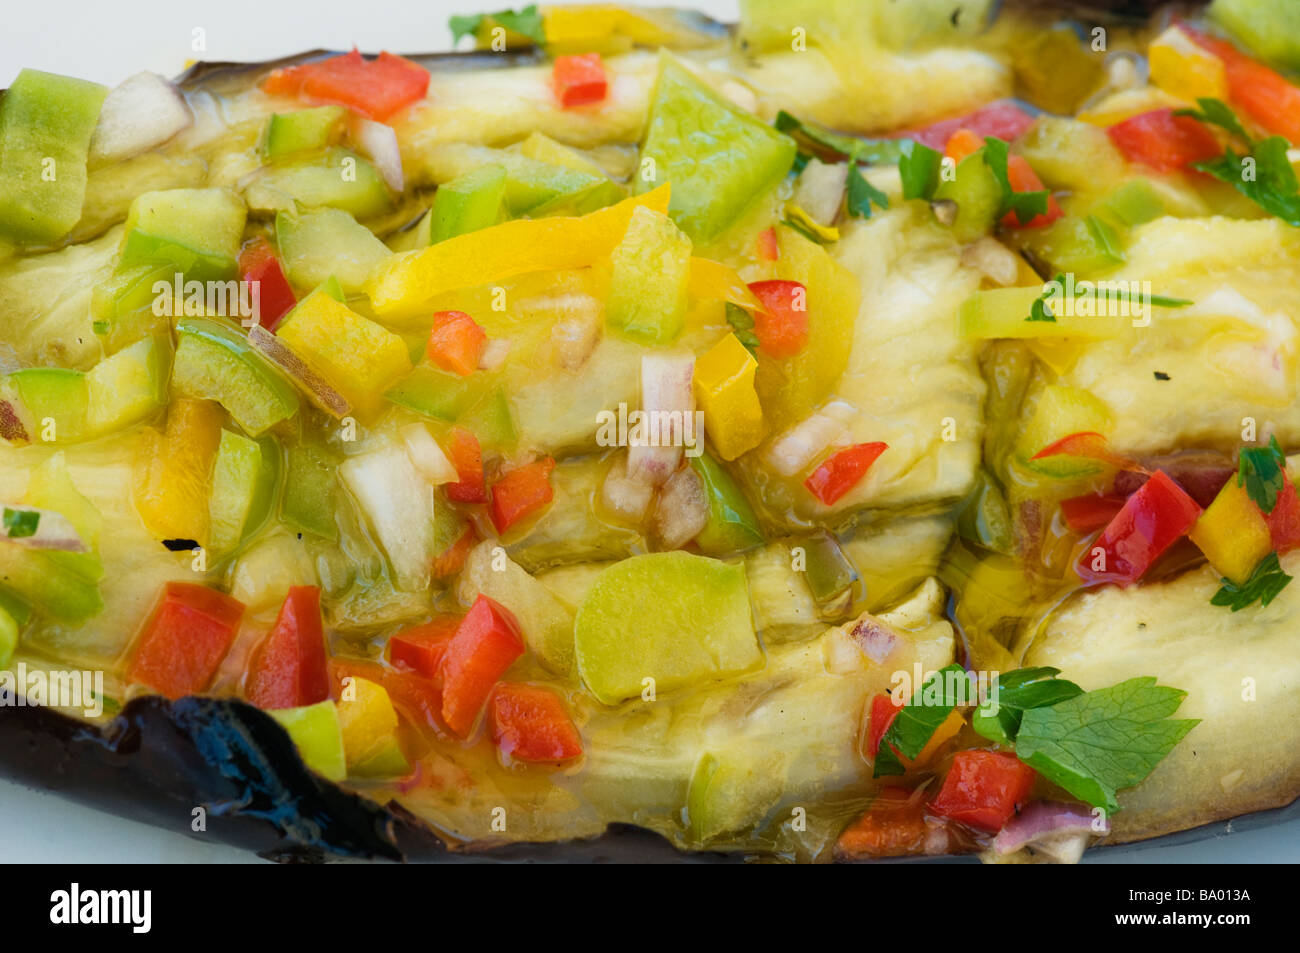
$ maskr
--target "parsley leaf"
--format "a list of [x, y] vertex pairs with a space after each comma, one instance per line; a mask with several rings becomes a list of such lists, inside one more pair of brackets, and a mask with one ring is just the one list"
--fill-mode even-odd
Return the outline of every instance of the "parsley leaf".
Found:
[[902, 184], [903, 199], [930, 198], [937, 186], [942, 159], [941, 153], [913, 140], [904, 140], [901, 144], [901, 154], [898, 167]]
[[728, 301], [725, 311], [726, 320], [731, 325], [738, 340], [752, 353], [759, 347], [759, 340], [753, 329], [755, 325], [752, 315], [745, 309]]
[[1300, 183], [1287, 157], [1288, 141], [1280, 136], [1272, 136], [1255, 144], [1249, 154], [1240, 156], [1230, 148], [1219, 158], [1196, 163], [1193, 167], [1231, 185], [1266, 211], [1293, 226], [1300, 226]]
[[1214, 98], [1198, 97], [1197, 102], [1200, 109], [1182, 109], [1174, 111], [1174, 116], [1188, 116], [1206, 124], [1219, 126], [1249, 144], [1252, 140], [1230, 107], [1222, 101]]
[[1122, 263], [1126, 261], [1126, 256], [1123, 252], [1118, 234], [1109, 223], [1095, 215], [1090, 215], [1085, 218], [1086, 228], [1105, 256], [1115, 263]]
[[936, 731], [962, 699], [954, 689], [959, 679], [965, 682], [967, 675], [960, 665], [952, 664], [931, 674], [898, 713], [881, 739], [876, 758], [873, 777], [905, 773], [903, 766], [892, 749], [908, 759], [914, 759], [919, 755]]
[[542, 15], [535, 4], [531, 4], [518, 11], [506, 10], [488, 14], [451, 16], [449, 23], [455, 45], [464, 35], [478, 35], [493, 26], [499, 26], [511, 33], [526, 37], [538, 45], [544, 45], [546, 40]]
[[1155, 677], [1138, 677], [1107, 688], [1081, 694], [1048, 707], [1036, 707], [1025, 711], [1015, 740], [1016, 756], [1053, 782], [1087, 803], [1112, 813], [1119, 809], [1116, 791], [1141, 783], [1197, 723], [1196, 719], [1171, 719], [1187, 693], [1170, 687], [1157, 686]]
[[1276, 505], [1278, 496], [1285, 486], [1285, 470], [1286, 458], [1274, 434], [1267, 446], [1242, 448], [1239, 454], [1239, 463], [1237, 481], [1239, 487], [1244, 485], [1249, 496], [1265, 515], [1271, 513]]
[[1001, 187], [1002, 195], [998, 218], [1011, 212], [1015, 213], [1017, 221], [1022, 225], [1027, 224], [1036, 216], [1047, 212], [1049, 193], [1046, 189], [1027, 192], [1016, 192], [1011, 185], [1007, 168], [1009, 153], [1009, 146], [1005, 141], [991, 136], [985, 137], [984, 160]]
[[998, 743], [1009, 745], [1019, 730], [1025, 710], [1051, 706], [1082, 694], [1082, 688], [1070, 681], [1056, 678], [1061, 670], [1051, 667], [1029, 667], [1015, 670], [998, 676], [990, 693], [990, 699], [979, 707], [972, 717], [972, 726], [977, 733]]
[[872, 165], [887, 165], [897, 163], [902, 155], [902, 140], [892, 139], [864, 139], [833, 132], [816, 125], [804, 122], [782, 109], [774, 120], [774, 128], [796, 140], [806, 163], [808, 155], [833, 161], [846, 158]]
[[3, 527], [8, 538], [15, 539], [26, 538], [35, 535], [39, 525], [40, 513], [36, 511], [23, 509], [13, 509], [6, 507], [3, 511]]
[[888, 198], [883, 192], [873, 186], [861, 173], [856, 163], [849, 163], [847, 190], [847, 207], [850, 215], [856, 217], [871, 218], [871, 203], [882, 209], [889, 209]]
[[1222, 586], [1211, 599], [1211, 605], [1230, 607], [1232, 612], [1240, 611], [1258, 600], [1262, 607], [1267, 606], [1289, 583], [1293, 577], [1282, 571], [1277, 553], [1273, 552], [1261, 560], [1244, 584], [1238, 586], [1226, 578], [1222, 579]]

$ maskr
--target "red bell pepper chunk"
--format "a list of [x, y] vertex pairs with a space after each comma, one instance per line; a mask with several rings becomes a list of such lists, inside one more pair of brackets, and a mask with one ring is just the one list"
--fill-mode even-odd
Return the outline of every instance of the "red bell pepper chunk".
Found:
[[759, 258], [773, 263], [779, 259], [779, 246], [774, 227], [768, 227], [759, 233], [756, 243], [756, 251]]
[[958, 753], [939, 791], [929, 804], [930, 812], [965, 824], [970, 827], [990, 833], [997, 833], [1028, 798], [1037, 776], [1034, 770], [1009, 753], [986, 750], [966, 750]]
[[149, 686], [170, 699], [203, 691], [208, 685], [233, 642], [244, 611], [244, 605], [228, 595], [196, 583], [169, 582], [164, 587], [161, 599], [145, 625], [128, 670], [128, 677], [131, 682]]
[[444, 552], [435, 557], [432, 568], [432, 576], [437, 579], [444, 579], [454, 575], [460, 571], [477, 539], [473, 525], [467, 527], [458, 540]]
[[984, 139], [969, 129], [963, 127], [955, 131], [948, 139], [944, 147], [944, 155], [959, 164], [963, 159], [983, 148], [985, 144]]
[[805, 347], [809, 335], [806, 287], [801, 282], [782, 280], [767, 280], [750, 283], [748, 287], [762, 305], [762, 309], [754, 312], [755, 332], [762, 350], [770, 356], [780, 358], [795, 356]]
[[435, 681], [416, 674], [392, 670], [374, 662], [332, 658], [329, 662], [329, 674], [332, 686], [331, 697], [338, 700], [343, 696], [345, 678], [360, 678], [382, 685], [398, 713], [410, 723], [436, 729], [442, 729], [441, 715], [442, 695]]
[[835, 452], [820, 464], [804, 482], [806, 487], [818, 500], [827, 505], [832, 505], [860, 481], [877, 458], [889, 447], [880, 441], [855, 445]]
[[1294, 485], [1283, 472], [1284, 485], [1271, 512], [1263, 515], [1270, 532], [1274, 551], [1282, 552], [1300, 545], [1300, 498]]
[[464, 503], [486, 503], [488, 499], [482, 462], [481, 448], [478, 440], [472, 432], [460, 427], [453, 427], [449, 435], [448, 455], [460, 479], [456, 482], [447, 484], [445, 489], [449, 500]]
[[1108, 127], [1107, 132], [1112, 141], [1129, 161], [1141, 163], [1161, 171], [1175, 171], [1222, 154], [1223, 149], [1214, 134], [1203, 124], [1192, 117], [1175, 115], [1173, 109], [1162, 109], [1139, 114]]
[[989, 104], [965, 116], [940, 121], [916, 130], [899, 133], [902, 137], [912, 139], [936, 150], [944, 150], [950, 137], [960, 129], [968, 129], [983, 141], [984, 137], [992, 136], [1010, 142], [1022, 135], [1035, 122], [1034, 118], [1013, 102], [1003, 101]]
[[263, 238], [258, 238], [242, 247], [239, 257], [239, 269], [242, 280], [258, 290], [258, 321], [263, 328], [274, 331], [283, 316], [296, 305], [297, 299], [284, 273], [280, 262], [269, 242]]
[[555, 58], [552, 77], [552, 83], [557, 97], [564, 108], [586, 105], [604, 100], [607, 94], [608, 84], [606, 73], [600, 54], [589, 53], [580, 55], [562, 55]]
[[1162, 470], [1157, 470], [1126, 502], [1088, 551], [1083, 554], [1077, 566], [1078, 573], [1085, 582], [1111, 582], [1126, 586], [1138, 580], [1162, 553], [1192, 528], [1202, 511], [1201, 507]]
[[554, 497], [549, 478], [556, 465], [553, 458], [546, 457], [532, 463], [507, 471], [493, 486], [491, 492], [490, 515], [497, 532], [502, 534], [518, 522], [549, 504]]
[[1056, 456], [1073, 456], [1094, 459], [1123, 469], [1144, 472], [1140, 464], [1130, 458], [1117, 454], [1110, 450], [1107, 439], [1103, 434], [1096, 432], [1076, 432], [1047, 445], [1032, 456], [1032, 460], [1044, 459]]
[[868, 756], [874, 760], [878, 752], [881, 740], [886, 733], [903, 707], [895, 704], [891, 695], [886, 693], [876, 695], [872, 698], [868, 724]]
[[384, 121], [401, 109], [425, 97], [431, 76], [425, 69], [405, 58], [385, 52], [368, 61], [354, 48], [351, 52], [311, 63], [275, 70], [263, 81], [262, 90], [274, 95], [294, 96], [311, 102], [343, 105], [375, 120]]
[[[1024, 157], [1019, 155], [1009, 155], [1007, 161], [1008, 180], [1014, 192], [1019, 193], [1041, 191], [1045, 190], [1044, 184]], [[1022, 224], [1017, 213], [1013, 211], [1003, 216], [1001, 223], [1004, 227], [1015, 228], [1023, 227], [1034, 228], [1046, 226], [1062, 216], [1063, 212], [1054, 196], [1048, 194], [1046, 213], [1036, 215], [1027, 222]]]
[[251, 658], [246, 685], [246, 696], [251, 703], [266, 710], [284, 709], [314, 704], [329, 697], [326, 648], [321, 616], [320, 591], [317, 586], [295, 586], [290, 588], [273, 627]]
[[552, 690], [537, 686], [513, 683], [500, 683], [493, 691], [488, 709], [488, 725], [493, 742], [501, 753], [510, 760], [533, 763], [561, 763], [581, 756], [583, 749], [580, 735], [561, 698]]
[[478, 369], [480, 358], [487, 340], [486, 332], [468, 314], [458, 311], [435, 312], [426, 350], [430, 360], [444, 369], [462, 376], [468, 376]]
[[1230, 99], [1253, 121], [1268, 132], [1283, 136], [1294, 145], [1300, 143], [1300, 89], [1276, 71], [1250, 58], [1228, 42], [1208, 35], [1184, 25], [1179, 26], [1198, 44], [1220, 58], [1224, 64]]
[[495, 684], [515, 660], [524, 653], [524, 644], [517, 620], [510, 611], [490, 598], [480, 594], [460, 625], [447, 647], [440, 668], [443, 689], [442, 718], [453, 734], [463, 738], [469, 735]]
[[460, 618], [448, 616], [406, 629], [391, 636], [388, 642], [389, 660], [396, 666], [408, 668], [427, 678], [435, 678], [445, 652], [460, 623]]
[[895, 857], [923, 853], [930, 831], [925, 819], [922, 797], [904, 787], [890, 786], [882, 789], [872, 802], [868, 810], [843, 831], [837, 843], [838, 851], [851, 857]]
[[1096, 494], [1088, 494], [1081, 496], [1062, 500], [1060, 505], [1063, 517], [1068, 528], [1077, 533], [1088, 533], [1101, 528], [1110, 523], [1123, 507], [1125, 500], [1121, 497]]

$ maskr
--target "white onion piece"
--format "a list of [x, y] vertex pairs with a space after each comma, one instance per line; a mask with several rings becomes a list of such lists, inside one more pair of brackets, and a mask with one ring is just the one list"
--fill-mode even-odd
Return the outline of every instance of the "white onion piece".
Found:
[[431, 484], [440, 485], [458, 481], [459, 477], [454, 467], [424, 424], [414, 423], [401, 429], [400, 434], [408, 455], [416, 468]]
[[825, 450], [832, 445], [844, 441], [848, 434], [848, 424], [856, 413], [856, 409], [846, 402], [837, 400], [831, 402], [775, 439], [765, 452], [765, 459], [772, 468], [782, 476], [790, 477], [804, 470]]
[[1109, 823], [1104, 815], [1095, 816], [1087, 805], [1048, 801], [1037, 801], [1029, 804], [1018, 814], [1010, 819], [996, 837], [993, 845], [996, 852], [1003, 855], [1028, 847], [1061, 863], [1077, 862], [1092, 835], [1109, 833]]
[[492, 338], [487, 341], [481, 353], [479, 361], [479, 369], [491, 371], [496, 369], [505, 361], [509, 354], [512, 346], [509, 339]]
[[352, 494], [392, 567], [394, 585], [403, 591], [418, 592], [427, 587], [432, 562], [435, 556], [433, 531], [434, 505], [433, 492], [402, 448], [390, 443], [384, 443], [375, 449], [347, 458], [338, 468], [339, 477]]
[[702, 481], [690, 467], [684, 467], [676, 472], [661, 488], [652, 519], [652, 533], [662, 550], [672, 550], [680, 548], [701, 532], [707, 524], [709, 516], [709, 506]]
[[868, 616], [864, 616], [850, 631], [850, 635], [862, 652], [876, 664], [882, 664], [895, 650], [901, 642], [900, 637], [889, 627]]
[[632, 480], [627, 475], [626, 459], [621, 456], [614, 463], [607, 474], [601, 489], [601, 501], [606, 509], [628, 523], [638, 525], [642, 522], [647, 511], [654, 493], [654, 487], [646, 483]]
[[657, 486], [669, 479], [680, 463], [688, 417], [694, 410], [692, 383], [695, 357], [688, 352], [643, 354], [641, 369], [641, 410], [646, 416], [643, 425], [643, 442], [630, 442], [628, 456], [628, 473], [631, 479]]
[[316, 373], [275, 335], [258, 324], [249, 329], [248, 338], [251, 347], [284, 372], [316, 406], [340, 420], [351, 412], [351, 403]]
[[828, 164], [812, 157], [800, 174], [796, 184], [792, 200], [820, 225], [831, 226], [837, 218], [846, 188], [848, 169], [847, 163]]
[[3, 523], [0, 527], [0, 538], [28, 548], [77, 553], [84, 553], [89, 549], [69, 520], [60, 513], [19, 504], [1, 504], [0, 511], [3, 516]]
[[1010, 287], [1016, 283], [1019, 272], [1019, 261], [1017, 255], [997, 240], [989, 236], [984, 236], [964, 248], [961, 257], [962, 263], [977, 270], [1001, 287]]
[[404, 177], [400, 149], [395, 131], [391, 126], [363, 118], [355, 117], [352, 124], [352, 133], [354, 141], [370, 159], [381, 176], [392, 191], [400, 193], [404, 190]]
[[91, 142], [90, 153], [92, 161], [103, 162], [119, 161], [152, 149], [192, 125], [193, 114], [179, 89], [162, 77], [150, 72], [141, 72], [130, 77], [108, 93], [103, 103]]

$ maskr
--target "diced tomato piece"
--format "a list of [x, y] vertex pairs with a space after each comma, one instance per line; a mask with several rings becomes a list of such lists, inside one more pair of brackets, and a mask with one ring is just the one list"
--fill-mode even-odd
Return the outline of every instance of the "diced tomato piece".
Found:
[[495, 684], [515, 660], [524, 653], [524, 644], [517, 620], [508, 609], [486, 596], [480, 594], [458, 628], [447, 648], [440, 667], [443, 691], [442, 718], [453, 733], [463, 738], [469, 735]]
[[1300, 89], [1276, 71], [1248, 57], [1228, 42], [1208, 35], [1184, 25], [1180, 25], [1197, 43], [1220, 58], [1224, 63], [1230, 99], [1253, 121], [1268, 132], [1283, 136], [1293, 145], [1300, 144]]
[[1263, 516], [1269, 529], [1274, 551], [1281, 552], [1300, 546], [1300, 498], [1294, 485], [1284, 472], [1284, 486], [1278, 497], [1273, 510]]
[[460, 618], [453, 616], [435, 618], [429, 622], [406, 629], [391, 636], [388, 642], [388, 659], [396, 666], [408, 668], [427, 678], [435, 678], [448, 644], [459, 626]]
[[1000, 101], [985, 106], [965, 116], [940, 121], [919, 129], [900, 133], [901, 137], [912, 139], [936, 150], [943, 150], [951, 136], [959, 129], [968, 129], [982, 141], [984, 137], [992, 136], [1010, 142], [1022, 135], [1034, 122], [1034, 118], [1012, 101]]
[[1161, 171], [1175, 171], [1222, 154], [1223, 149], [1214, 134], [1202, 123], [1192, 117], [1175, 115], [1172, 109], [1162, 109], [1139, 114], [1108, 127], [1107, 131], [1110, 138], [1129, 161], [1141, 163]]
[[765, 280], [751, 283], [747, 286], [764, 307], [754, 313], [754, 331], [764, 352], [773, 357], [789, 357], [799, 353], [805, 346], [809, 336], [806, 287], [801, 282], [782, 280]]
[[442, 694], [434, 681], [417, 674], [392, 670], [374, 662], [346, 659], [330, 659], [329, 672], [332, 687], [331, 696], [337, 700], [342, 698], [344, 678], [362, 678], [379, 684], [384, 688], [397, 711], [410, 723], [439, 730], [443, 727], [441, 719]]
[[401, 109], [425, 97], [431, 76], [425, 69], [405, 58], [384, 52], [372, 60], [367, 60], [354, 48], [351, 52], [315, 62], [276, 70], [263, 81], [262, 90], [274, 95], [294, 96], [311, 102], [344, 105], [374, 120], [384, 121]]
[[435, 312], [426, 351], [430, 360], [444, 369], [463, 376], [468, 376], [478, 369], [480, 357], [487, 340], [486, 332], [466, 313], [459, 311]]
[[262, 327], [274, 331], [280, 320], [298, 302], [284, 273], [280, 262], [269, 242], [263, 238], [258, 238], [244, 246], [239, 255], [239, 269], [242, 280], [258, 290], [258, 320]]
[[1126, 586], [1138, 580], [1163, 552], [1192, 528], [1202, 511], [1200, 506], [1176, 483], [1161, 470], [1157, 470], [1126, 502], [1088, 551], [1083, 554], [1077, 566], [1078, 573], [1085, 582], [1111, 582]]
[[895, 704], [891, 695], [887, 693], [876, 694], [872, 699], [868, 723], [868, 756], [874, 760], [878, 752], [881, 740], [886, 733], [903, 707]]
[[1081, 496], [1062, 500], [1060, 505], [1063, 517], [1068, 528], [1076, 533], [1087, 533], [1103, 527], [1110, 523], [1123, 507], [1125, 501], [1122, 497], [1097, 494], [1088, 494]]
[[[1009, 155], [1007, 161], [1008, 180], [1013, 191], [1017, 193], [1033, 192], [1046, 190], [1044, 184], [1023, 156]], [[1046, 213], [1035, 215], [1029, 222], [1022, 224], [1016, 212], [1012, 211], [1003, 216], [1001, 223], [1004, 227], [1015, 228], [1034, 228], [1046, 226], [1062, 216], [1063, 212], [1054, 196], [1048, 194]]]
[[804, 482], [807, 489], [824, 504], [831, 505], [837, 501], [859, 482], [877, 458], [887, 449], [888, 445], [882, 442], [871, 442], [855, 445], [835, 452], [820, 464]]
[[460, 478], [458, 482], [447, 484], [445, 488], [448, 499], [455, 502], [468, 503], [486, 503], [488, 499], [482, 462], [481, 448], [478, 439], [472, 432], [460, 427], [452, 427], [449, 438], [448, 455]]
[[512, 683], [500, 683], [493, 691], [488, 709], [488, 725], [493, 742], [501, 753], [511, 760], [533, 763], [561, 763], [581, 756], [583, 749], [580, 735], [561, 698], [553, 691], [543, 687]]
[[759, 233], [756, 243], [756, 250], [759, 258], [773, 263], [779, 259], [779, 246], [774, 227], [768, 227]]
[[244, 605], [228, 595], [196, 583], [170, 582], [164, 586], [161, 599], [144, 626], [128, 671], [128, 677], [131, 682], [149, 686], [171, 700], [201, 691], [207, 687], [221, 662], [231, 648], [244, 611]]
[[929, 804], [930, 812], [965, 824], [970, 827], [990, 833], [998, 832], [1015, 812], [1018, 806], [1026, 802], [1034, 785], [1036, 772], [1010, 753], [985, 750], [967, 750], [957, 754], [940, 790]]
[[554, 90], [562, 106], [566, 108], [600, 102], [606, 98], [608, 85], [606, 73], [600, 54], [590, 53], [579, 55], [562, 55], [555, 58], [552, 77]]
[[549, 478], [556, 464], [553, 458], [545, 457], [534, 462], [507, 472], [493, 485], [491, 492], [490, 516], [498, 533], [504, 533], [516, 523], [549, 504], [554, 497]]
[[329, 697], [326, 648], [321, 615], [320, 590], [315, 586], [295, 586], [290, 588], [273, 627], [253, 655], [249, 667], [245, 689], [248, 700], [260, 708], [271, 710], [290, 708], [314, 704]]
[[432, 569], [433, 578], [444, 579], [454, 575], [460, 571], [477, 539], [473, 526], [468, 526], [456, 542], [444, 552], [435, 557]]
[[944, 149], [945, 156], [951, 158], [955, 163], [959, 163], [965, 158], [975, 153], [985, 145], [983, 138], [977, 135], [971, 130], [964, 127], [955, 131], [948, 139]]
[[923, 798], [905, 788], [890, 785], [879, 792], [866, 812], [851, 824], [839, 837], [837, 844], [838, 851], [850, 857], [895, 857], [923, 853], [929, 830], [924, 815]]

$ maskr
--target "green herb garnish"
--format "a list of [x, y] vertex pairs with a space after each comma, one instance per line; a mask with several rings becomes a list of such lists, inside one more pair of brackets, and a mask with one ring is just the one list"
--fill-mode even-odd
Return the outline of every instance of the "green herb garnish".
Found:
[[937, 186], [942, 159], [941, 153], [913, 140], [903, 140], [900, 146], [901, 152], [898, 166], [902, 185], [903, 199], [930, 198]]
[[1257, 142], [1252, 139], [1230, 108], [1218, 99], [1199, 98], [1200, 110], [1180, 110], [1177, 114], [1191, 116], [1205, 123], [1221, 127], [1247, 144], [1248, 152], [1239, 155], [1231, 146], [1218, 158], [1194, 163], [1193, 168], [1206, 173], [1232, 186], [1267, 212], [1294, 226], [1300, 227], [1300, 183], [1288, 158], [1289, 143], [1284, 137], [1274, 135]]
[[1123, 263], [1126, 259], [1117, 232], [1109, 223], [1095, 215], [1090, 215], [1085, 218], [1085, 225], [1090, 235], [1108, 258], [1117, 263]]
[[1277, 503], [1278, 497], [1285, 485], [1285, 455], [1274, 434], [1266, 447], [1244, 447], [1239, 453], [1237, 481], [1238, 486], [1244, 486], [1248, 494], [1264, 514], [1271, 514]]
[[916, 759], [939, 727], [962, 699], [952, 690], [958, 679], [966, 680], [966, 672], [960, 665], [952, 664], [931, 674], [898, 713], [881, 739], [875, 760], [873, 777], [905, 774], [905, 768], [893, 750], [910, 760]]
[[1214, 98], [1198, 97], [1197, 102], [1200, 109], [1182, 109], [1173, 111], [1175, 116], [1187, 116], [1198, 120], [1206, 124], [1218, 126], [1248, 143], [1252, 140], [1230, 107], [1222, 101]]
[[477, 36], [494, 26], [499, 26], [510, 32], [526, 37], [538, 45], [544, 45], [546, 41], [542, 16], [536, 5], [531, 4], [518, 11], [508, 10], [485, 14], [452, 16], [448, 22], [453, 36], [453, 44], [457, 42], [464, 36], [471, 35]]
[[6, 507], [3, 511], [3, 524], [7, 537], [13, 539], [27, 538], [35, 535], [40, 521], [40, 513], [33, 510], [17, 510]]
[[851, 162], [848, 169], [847, 190], [847, 208], [850, 215], [856, 217], [871, 218], [871, 203], [882, 209], [889, 209], [888, 197], [881, 191], [873, 186], [862, 174], [856, 163]]
[[1048, 707], [1082, 694], [1082, 689], [1072, 681], [1056, 678], [1061, 670], [1051, 667], [1033, 667], [1020, 669], [998, 676], [994, 684], [996, 693], [972, 715], [972, 727], [981, 735], [1000, 744], [1010, 745], [1019, 730], [1025, 710]]
[[738, 340], [752, 353], [759, 347], [759, 339], [753, 330], [755, 323], [749, 311], [728, 301], [725, 310], [726, 319], [733, 329]]
[[798, 143], [802, 157], [801, 169], [810, 156], [833, 161], [846, 159], [871, 165], [890, 165], [898, 162], [902, 155], [902, 139], [864, 139], [833, 132], [817, 125], [805, 122], [783, 110], [777, 113], [773, 127], [794, 139]]
[[1002, 192], [1001, 203], [998, 214], [998, 219], [1013, 211], [1019, 224], [1025, 225], [1038, 215], [1045, 214], [1048, 208], [1049, 191], [1045, 190], [1022, 192], [1015, 191], [1010, 183], [1007, 166], [1009, 153], [1009, 146], [1006, 142], [995, 137], [985, 137], [984, 160], [998, 182]]
[[1289, 583], [1293, 578], [1281, 569], [1277, 552], [1272, 552], [1261, 561], [1242, 585], [1238, 586], [1226, 578], [1222, 579], [1222, 586], [1211, 599], [1211, 605], [1229, 607], [1232, 612], [1237, 612], [1258, 601], [1261, 607], [1267, 606]]

